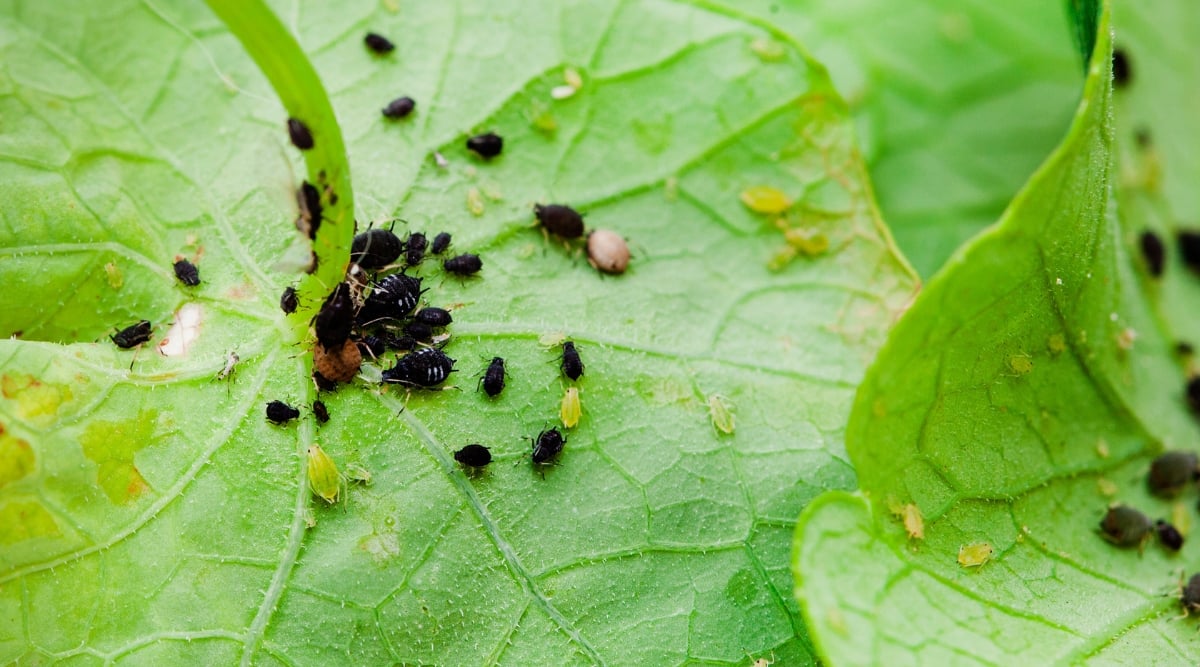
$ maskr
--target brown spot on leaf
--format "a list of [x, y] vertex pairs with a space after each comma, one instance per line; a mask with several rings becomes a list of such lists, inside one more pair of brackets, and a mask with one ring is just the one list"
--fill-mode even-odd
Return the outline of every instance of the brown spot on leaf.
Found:
[[93, 421], [79, 438], [84, 455], [98, 466], [97, 483], [113, 503], [122, 504], [130, 502], [147, 490], [149, 486], [134, 464], [135, 453], [155, 441], [158, 414], [156, 410], [140, 411], [135, 418], [124, 421]]
[[69, 386], [43, 382], [28, 374], [13, 373], [0, 376], [0, 395], [7, 399], [17, 401], [17, 415], [24, 420], [36, 420], [44, 422], [55, 416], [63, 403], [70, 401], [73, 397]]

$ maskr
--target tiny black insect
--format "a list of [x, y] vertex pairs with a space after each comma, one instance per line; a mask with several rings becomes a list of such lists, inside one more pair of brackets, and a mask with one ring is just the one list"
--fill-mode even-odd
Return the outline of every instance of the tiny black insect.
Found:
[[325, 347], [330, 349], [340, 348], [349, 337], [355, 321], [356, 312], [349, 283], [343, 282], [338, 284], [325, 301], [315, 319], [315, 328], [318, 341]]
[[1135, 132], [1135, 140], [1138, 146], [1143, 149], [1149, 148], [1152, 142], [1152, 136], [1149, 129], [1143, 126], [1136, 129]]
[[323, 424], [329, 421], [329, 415], [327, 407], [324, 402], [320, 400], [313, 401], [312, 407], [313, 413], [318, 422]]
[[490, 450], [486, 447], [480, 444], [469, 444], [454, 453], [454, 459], [464, 466], [475, 468], [483, 467], [489, 464], [492, 460], [492, 456]]
[[1175, 348], [1176, 353], [1182, 356], [1189, 356], [1194, 353], [1194, 349], [1193, 345], [1185, 341], [1180, 341], [1176, 343]]
[[362, 268], [368, 270], [376, 270], [393, 263], [403, 251], [405, 246], [404, 242], [396, 235], [392, 231], [380, 228], [373, 228], [358, 234], [353, 239], [351, 251], [351, 261], [357, 264]]
[[300, 414], [299, 410], [281, 401], [275, 400], [268, 403], [266, 409], [266, 418], [274, 424], [281, 425], [298, 418]]
[[452, 323], [452, 317], [449, 311], [441, 308], [431, 307], [420, 309], [414, 316], [415, 320], [433, 327], [445, 327]]
[[447, 250], [451, 243], [452, 237], [448, 232], [441, 232], [436, 235], [432, 243], [430, 251], [431, 253], [440, 255]]
[[1152, 525], [1149, 519], [1140, 511], [1124, 505], [1112, 505], [1100, 523], [1100, 528], [1103, 538], [1118, 546], [1138, 546], [1140, 550], [1149, 536]]
[[293, 313], [298, 308], [298, 298], [297, 293], [294, 287], [289, 286], [285, 288], [280, 298], [280, 307], [283, 312], [287, 314]]
[[1195, 271], [1200, 271], [1200, 231], [1190, 230], [1183, 230], [1178, 233], [1177, 238], [1180, 249], [1180, 253], [1185, 264], [1191, 269]]
[[195, 265], [185, 258], [180, 258], [175, 261], [173, 266], [175, 274], [179, 281], [188, 286], [196, 286], [200, 284], [200, 279], [198, 269]]
[[298, 230], [314, 240], [322, 220], [323, 211], [320, 199], [320, 194], [317, 188], [305, 180], [296, 194], [297, 202], [300, 212], [295, 224]]
[[365, 45], [373, 52], [381, 55], [391, 52], [395, 49], [395, 45], [387, 38], [376, 33], [368, 32], [364, 38]]
[[432, 387], [445, 381], [454, 370], [453, 365], [456, 361], [435, 348], [423, 348], [410, 353], [399, 359], [394, 367], [383, 372], [382, 377], [383, 381], [418, 387]]
[[405, 335], [396, 336], [394, 335], [389, 335], [384, 338], [389, 349], [405, 351], [415, 349], [417, 342], [413, 337]]
[[553, 429], [543, 430], [532, 442], [532, 459], [534, 464], [547, 464], [559, 454], [563, 450], [566, 440], [557, 429]]
[[1170, 550], [1175, 551], [1179, 551], [1184, 544], [1184, 538], [1177, 528], [1164, 520], [1160, 519], [1155, 522], [1155, 530], [1161, 543]]
[[426, 342], [430, 342], [434, 335], [432, 327], [424, 322], [413, 321], [406, 324], [403, 329], [405, 334], [417, 341]]
[[293, 144], [300, 150], [307, 150], [313, 148], [314, 144], [314, 140], [310, 130], [302, 121], [290, 117], [287, 121], [287, 126], [290, 138]]
[[374, 287], [359, 313], [358, 320], [363, 324], [385, 319], [399, 320], [408, 316], [418, 304], [423, 291], [421, 287], [422, 279], [402, 274], [395, 274], [386, 277]]
[[488, 159], [492, 158], [500, 154], [503, 148], [503, 138], [493, 132], [489, 132], [468, 138], [466, 142], [466, 146], [469, 150], [473, 151], [483, 158]]
[[1129, 84], [1132, 75], [1129, 57], [1123, 49], [1117, 48], [1113, 50], [1112, 59], [1112, 69], [1114, 86], [1120, 88]]
[[318, 371], [313, 370], [312, 378], [319, 391], [332, 391], [337, 389], [337, 382], [329, 379], [324, 376]]
[[573, 341], [567, 340], [562, 343], [563, 351], [561, 359], [561, 367], [564, 374], [572, 380], [576, 380], [584, 373], [584, 365], [577, 350]]
[[476, 255], [467, 253], [444, 260], [443, 267], [445, 271], [462, 276], [468, 276], [476, 274], [481, 270], [482, 264], [480, 258]]
[[406, 266], [413, 266], [419, 265], [423, 261], [424, 255], [427, 245], [425, 234], [418, 232], [411, 233], [406, 242]]
[[485, 371], [483, 376], [480, 382], [489, 397], [494, 397], [500, 394], [504, 390], [506, 372], [504, 359], [500, 357], [494, 357]]
[[387, 347], [387, 340], [383, 337], [368, 335], [362, 338], [362, 340], [357, 343], [361, 353], [365, 357], [377, 358], [386, 353]]
[[1161, 276], [1164, 268], [1166, 248], [1161, 239], [1157, 234], [1148, 230], [1142, 233], [1140, 237], [1140, 244], [1141, 250], [1149, 271], [1152, 276], [1157, 277]]
[[381, 111], [383, 116], [395, 119], [407, 117], [415, 110], [415, 102], [411, 97], [405, 96], [396, 99], [387, 104]]
[[1153, 494], [1163, 496], [1175, 496], [1188, 485], [1200, 478], [1200, 462], [1196, 453], [1185, 451], [1168, 451], [1155, 459], [1151, 464], [1147, 480], [1149, 489]]
[[152, 324], [147, 320], [142, 320], [137, 323], [121, 330], [115, 334], [109, 337], [119, 348], [128, 349], [144, 343], [150, 339], [152, 331]]
[[1187, 383], [1185, 390], [1186, 399], [1189, 406], [1195, 413], [1200, 414], [1200, 376], [1191, 378]]
[[1192, 576], [1180, 592], [1180, 602], [1184, 609], [1184, 617], [1194, 611], [1200, 611], [1200, 572]]
[[582, 216], [571, 207], [557, 204], [549, 204], [545, 205], [535, 204], [534, 209], [535, 216], [546, 231], [564, 239], [575, 239], [581, 237], [584, 233], [584, 224]]

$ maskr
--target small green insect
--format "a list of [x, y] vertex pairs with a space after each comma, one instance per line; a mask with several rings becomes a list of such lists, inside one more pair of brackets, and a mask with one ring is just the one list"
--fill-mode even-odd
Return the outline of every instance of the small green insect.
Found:
[[336, 503], [340, 499], [342, 488], [342, 477], [333, 461], [318, 444], [314, 444], [307, 449], [307, 473], [311, 490], [316, 495], [330, 504]]
[[347, 465], [345, 477], [348, 481], [370, 486], [372, 482], [372, 473], [362, 466], [356, 463], [351, 463]]
[[574, 428], [578, 423], [582, 414], [582, 410], [578, 387], [569, 387], [564, 394], [561, 404], [560, 413], [562, 422], [567, 429]]
[[727, 397], [720, 394], [714, 394], [709, 396], [707, 402], [712, 423], [715, 429], [726, 434], [733, 434], [735, 429], [735, 419], [732, 410], [732, 404]]

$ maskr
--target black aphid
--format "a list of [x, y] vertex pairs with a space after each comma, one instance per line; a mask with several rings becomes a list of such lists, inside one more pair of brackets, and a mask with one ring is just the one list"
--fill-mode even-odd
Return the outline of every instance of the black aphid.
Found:
[[489, 397], [494, 397], [500, 394], [504, 390], [506, 372], [504, 359], [500, 357], [494, 357], [485, 371], [480, 383]]
[[325, 301], [315, 319], [316, 336], [321, 345], [328, 349], [339, 349], [349, 337], [355, 321], [356, 311], [349, 283], [343, 282], [338, 284]]
[[389, 335], [384, 338], [389, 349], [405, 351], [414, 349], [417, 345], [417, 341], [413, 337], [405, 335], [396, 336], [394, 335]]
[[1164, 520], [1160, 519], [1155, 522], [1155, 530], [1160, 541], [1163, 545], [1172, 551], [1179, 551], [1182, 547], [1184, 542], [1184, 538], [1177, 528]]
[[419, 232], [411, 233], [406, 242], [406, 266], [413, 266], [419, 265], [423, 260], [427, 244], [427, 240], [424, 234]]
[[281, 401], [275, 400], [268, 403], [266, 407], [266, 418], [274, 424], [281, 425], [298, 418], [300, 414], [299, 410]]
[[1117, 48], [1113, 50], [1112, 59], [1112, 69], [1114, 86], [1120, 88], [1128, 85], [1131, 79], [1132, 75], [1129, 58], [1126, 52], [1121, 48]]
[[584, 224], [582, 216], [571, 207], [557, 204], [549, 204], [545, 205], [535, 204], [534, 209], [535, 216], [544, 229], [550, 233], [565, 239], [573, 239], [581, 237], [584, 233]]
[[302, 121], [290, 117], [287, 121], [287, 126], [290, 138], [293, 144], [300, 150], [307, 150], [313, 148], [314, 144], [314, 140], [310, 130]]
[[1185, 616], [1194, 611], [1200, 611], [1200, 573], [1193, 575], [1182, 589], [1180, 593], [1180, 602], [1183, 607]]
[[444, 270], [450, 273], [462, 276], [468, 276], [476, 274], [481, 270], [482, 264], [481, 259], [476, 255], [467, 253], [444, 260], [443, 265]]
[[422, 292], [422, 279], [402, 274], [395, 274], [386, 277], [377, 284], [365, 301], [357, 319], [364, 324], [385, 319], [399, 320], [408, 316], [419, 303]]
[[387, 104], [381, 111], [382, 115], [388, 118], [398, 119], [406, 117], [412, 113], [415, 108], [415, 101], [410, 97], [405, 96], [396, 99]]
[[416, 387], [433, 387], [445, 381], [454, 370], [453, 365], [456, 361], [435, 348], [423, 348], [410, 353], [399, 359], [394, 367], [383, 372], [382, 377], [384, 382], [396, 383]]
[[195, 265], [185, 258], [182, 258], [175, 261], [173, 266], [175, 275], [181, 283], [187, 286], [196, 286], [200, 284], [200, 279], [198, 269]]
[[430, 253], [440, 255], [448, 249], [452, 240], [451, 234], [447, 232], [441, 232], [435, 236], [430, 249]]
[[1185, 387], [1185, 395], [1187, 403], [1193, 412], [1200, 415], [1200, 376], [1190, 378]]
[[125, 328], [109, 337], [119, 348], [128, 349], [146, 342], [150, 339], [152, 331], [152, 324], [147, 320], [142, 320], [137, 323]]
[[387, 38], [374, 32], [368, 32], [364, 38], [365, 45], [373, 52], [380, 55], [392, 52], [396, 46]]
[[371, 335], [367, 335], [362, 338], [362, 340], [357, 343], [361, 353], [365, 357], [378, 358], [387, 352], [387, 342], [385, 338]]
[[318, 421], [323, 424], [329, 421], [329, 415], [327, 407], [324, 402], [320, 400], [315, 400], [312, 405], [312, 408], [314, 416]]
[[1193, 345], [1185, 341], [1180, 341], [1176, 343], [1175, 348], [1176, 353], [1182, 356], [1189, 356], [1194, 353], [1194, 349]]
[[475, 468], [483, 467], [489, 464], [492, 460], [492, 456], [490, 450], [485, 446], [478, 444], [469, 444], [454, 453], [454, 457], [456, 461], [465, 466]]
[[466, 146], [469, 150], [473, 151], [483, 158], [488, 159], [492, 158], [500, 154], [503, 148], [503, 138], [492, 132], [473, 136], [467, 139]]
[[415, 320], [433, 327], [445, 327], [452, 323], [452, 317], [449, 311], [441, 308], [433, 307], [428, 307], [420, 310], [414, 316]]
[[562, 343], [563, 351], [561, 359], [561, 367], [564, 374], [572, 380], [576, 380], [584, 373], [584, 365], [577, 350], [573, 341], [568, 340]]
[[287, 314], [293, 313], [298, 308], [298, 298], [297, 293], [294, 287], [289, 286], [285, 288], [280, 298], [280, 307], [283, 312]]
[[1186, 487], [1200, 478], [1200, 462], [1196, 453], [1185, 451], [1168, 451], [1157, 457], [1151, 464], [1147, 480], [1148, 487], [1152, 494], [1163, 496], [1175, 496]]
[[1200, 271], [1200, 231], [1188, 230], [1183, 230], [1178, 232], [1177, 237], [1181, 257], [1186, 265], [1194, 271]]
[[1163, 272], [1165, 260], [1166, 248], [1160, 237], [1152, 231], [1147, 230], [1142, 233], [1140, 237], [1140, 247], [1148, 269], [1151, 275], [1157, 277], [1161, 276]]
[[403, 329], [405, 334], [417, 341], [428, 342], [432, 341], [434, 333], [432, 327], [424, 322], [413, 321], [406, 324]]
[[565, 439], [557, 429], [552, 428], [547, 430], [542, 431], [532, 443], [532, 459], [534, 464], [546, 464], [556, 457], [563, 449], [566, 442]]
[[1136, 546], [1141, 548], [1149, 536], [1152, 524], [1144, 514], [1137, 510], [1124, 505], [1112, 505], [1100, 523], [1100, 528], [1103, 538], [1119, 547]]
[[404, 250], [405, 244], [399, 237], [389, 230], [378, 228], [373, 228], [356, 235], [352, 241], [351, 260], [362, 268], [368, 270], [377, 270], [395, 262]]
[[1143, 126], [1137, 128], [1135, 131], [1135, 140], [1138, 146], [1143, 149], [1149, 148], [1152, 142], [1152, 136], [1149, 129]]
[[296, 194], [297, 202], [300, 212], [295, 224], [298, 230], [305, 234], [309, 239], [314, 239], [322, 221], [323, 211], [320, 199], [320, 194], [317, 188], [305, 180]]
[[319, 371], [314, 370], [312, 374], [312, 378], [319, 391], [334, 391], [337, 387], [337, 382], [324, 377]]

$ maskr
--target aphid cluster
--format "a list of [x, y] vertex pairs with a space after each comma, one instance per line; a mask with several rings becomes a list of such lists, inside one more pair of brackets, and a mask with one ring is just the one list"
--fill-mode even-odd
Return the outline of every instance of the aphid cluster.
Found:
[[[1106, 540], [1120, 547], [1138, 546], [1139, 552], [1154, 535], [1168, 551], [1178, 552], [1182, 547], [1186, 538], [1176, 526], [1164, 519], [1152, 521], [1142, 512], [1126, 505], [1115, 504], [1109, 507], [1099, 526], [1100, 534]], [[1151, 463], [1146, 480], [1148, 489], [1152, 495], [1164, 498], [1175, 498], [1189, 488], [1194, 488], [1200, 477], [1200, 457], [1194, 452], [1177, 450], [1163, 453]]]

